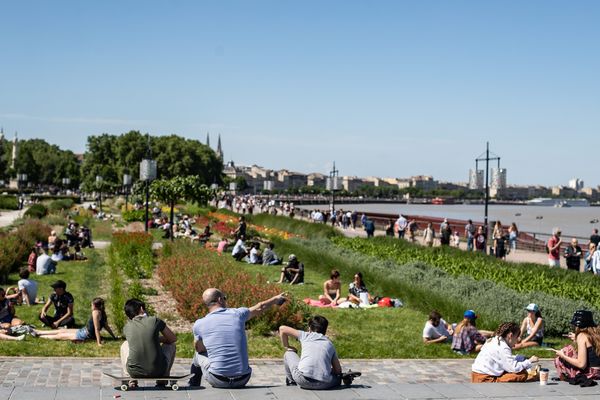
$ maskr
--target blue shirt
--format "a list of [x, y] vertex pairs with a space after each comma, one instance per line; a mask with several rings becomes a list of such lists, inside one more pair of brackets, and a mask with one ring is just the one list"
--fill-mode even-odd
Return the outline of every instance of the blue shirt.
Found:
[[250, 311], [248, 308], [221, 308], [208, 314], [194, 323], [193, 332], [195, 340], [201, 340], [207, 350], [210, 366], [209, 371], [216, 374], [228, 377], [234, 377], [251, 373], [248, 358], [247, 341], [245, 333], [245, 322], [249, 319]]

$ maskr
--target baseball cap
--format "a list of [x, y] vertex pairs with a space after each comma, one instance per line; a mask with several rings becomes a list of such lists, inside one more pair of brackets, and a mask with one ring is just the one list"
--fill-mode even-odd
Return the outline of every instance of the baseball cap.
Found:
[[296, 257], [294, 254], [290, 254], [288, 258], [290, 261], [297, 258]]
[[467, 318], [473, 320], [477, 318], [476, 312], [472, 310], [468, 310], [464, 312], [464, 318]]
[[66, 289], [67, 284], [62, 280], [58, 280], [49, 286], [55, 289], [58, 288]]
[[571, 325], [575, 326], [581, 329], [591, 327], [595, 327], [597, 326], [593, 319], [593, 315], [591, 311], [587, 310], [577, 310], [574, 314], [571, 321]]
[[527, 311], [538, 312], [539, 310], [539, 309], [538, 305], [534, 303], [530, 303], [526, 308]]

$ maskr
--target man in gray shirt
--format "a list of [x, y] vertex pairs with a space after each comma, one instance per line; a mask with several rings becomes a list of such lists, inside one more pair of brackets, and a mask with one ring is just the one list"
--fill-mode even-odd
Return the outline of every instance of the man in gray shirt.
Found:
[[204, 291], [202, 298], [208, 309], [208, 314], [203, 318], [197, 320], [193, 325], [194, 343], [196, 352], [191, 369], [195, 376], [189, 380], [190, 386], [199, 386], [202, 375], [214, 388], [237, 388], [245, 386], [250, 379], [252, 370], [249, 366], [247, 344], [245, 332], [245, 323], [250, 319], [260, 315], [276, 304], [281, 305], [287, 299], [281, 294], [259, 303], [251, 307], [227, 308], [227, 296], [217, 288], [211, 288]]
[[[298, 385], [302, 388], [316, 390], [328, 389], [339, 386], [341, 382], [342, 369], [333, 344], [325, 335], [328, 325], [328, 320], [324, 317], [316, 315], [309, 320], [309, 332], [300, 331], [285, 325], [279, 328], [281, 341], [286, 350], [284, 357], [287, 385]], [[297, 349], [289, 345], [288, 336], [298, 339], [302, 347], [301, 357], [297, 353]]]

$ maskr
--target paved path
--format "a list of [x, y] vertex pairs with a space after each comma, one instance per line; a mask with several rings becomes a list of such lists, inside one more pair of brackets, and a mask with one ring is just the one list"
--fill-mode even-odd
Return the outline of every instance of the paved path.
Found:
[[[351, 387], [328, 391], [307, 391], [294, 387], [285, 387], [283, 368], [281, 360], [251, 360], [253, 376], [247, 388], [236, 390], [220, 390], [206, 387], [188, 388], [186, 382], [181, 382], [181, 389], [177, 392], [153, 388], [151, 384], [133, 392], [121, 392], [116, 389], [113, 381], [102, 375], [102, 372], [119, 373], [120, 365], [117, 359], [103, 358], [9, 358], [0, 361], [0, 399], [62, 400], [77, 399], [110, 399], [118, 395], [122, 399], [233, 399], [328, 399], [332, 400], [365, 399], [481, 399], [488, 398], [521, 399], [563, 398], [572, 399], [592, 399], [600, 397], [600, 386], [586, 388], [553, 382], [544, 387], [537, 383], [519, 384], [482, 384], [476, 385], [468, 383], [471, 359], [441, 360], [342, 360], [343, 367], [363, 371], [363, 376], [357, 379]], [[191, 359], [176, 360], [173, 370], [174, 375], [188, 372]], [[544, 360], [541, 365], [549, 368], [552, 361]]]
[[13, 211], [1, 211], [0, 214], [0, 228], [8, 226], [12, 224], [17, 218], [21, 217], [21, 216], [24, 211], [25, 210], [15, 210]]

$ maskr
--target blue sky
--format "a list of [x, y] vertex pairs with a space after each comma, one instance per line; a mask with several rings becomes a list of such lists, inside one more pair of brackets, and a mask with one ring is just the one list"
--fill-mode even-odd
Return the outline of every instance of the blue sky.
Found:
[[84, 152], [87, 135], [106, 133], [118, 134], [134, 129], [154, 135], [176, 134], [204, 141], [209, 131], [213, 147], [220, 132], [226, 159], [241, 164], [256, 164], [275, 169], [286, 168], [303, 172], [328, 172], [334, 159], [341, 175], [404, 177], [424, 173], [444, 181], [466, 181], [475, 159], [485, 150], [486, 140], [508, 170], [508, 184], [566, 184], [569, 178], [581, 177], [589, 187], [600, 184], [597, 172], [600, 118], [600, 1], [520, 1], [172, 1], [36, 1], [3, 2], [0, 26], [0, 124], [9, 138], [18, 130], [20, 138], [40, 137], [76, 152]]

